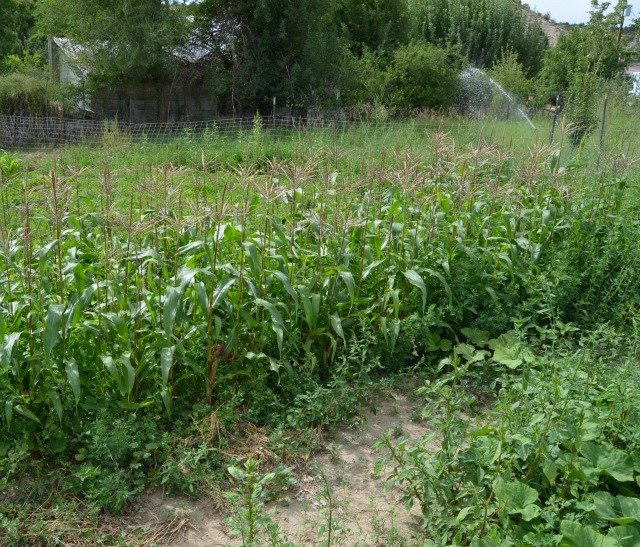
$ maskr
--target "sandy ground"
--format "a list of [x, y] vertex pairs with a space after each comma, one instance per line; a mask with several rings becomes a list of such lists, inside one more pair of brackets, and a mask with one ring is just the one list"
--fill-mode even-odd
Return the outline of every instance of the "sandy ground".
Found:
[[[374, 464], [383, 454], [373, 449], [372, 444], [387, 431], [392, 430], [395, 434], [417, 439], [429, 432], [428, 424], [419, 420], [420, 401], [393, 391], [377, 402], [376, 412], [365, 415], [356, 426], [341, 431], [327, 443], [326, 451], [315, 456], [301, 469], [296, 469], [297, 483], [276, 502], [268, 506], [269, 515], [280, 527], [282, 538], [296, 545], [320, 545], [327, 540], [327, 533], [321, 527], [327, 523], [328, 503], [322, 492], [325, 479], [332, 493], [333, 519], [332, 545], [365, 546], [420, 545], [420, 510], [415, 507], [409, 511], [401, 503], [399, 490], [386, 490], [384, 478], [374, 475]], [[217, 514], [210, 503], [164, 498], [159, 494], [149, 497], [146, 510], [154, 517], [181, 523], [180, 530], [167, 545], [178, 547], [230, 546], [239, 545], [241, 541], [228, 535], [229, 529], [224, 523], [225, 514]]]

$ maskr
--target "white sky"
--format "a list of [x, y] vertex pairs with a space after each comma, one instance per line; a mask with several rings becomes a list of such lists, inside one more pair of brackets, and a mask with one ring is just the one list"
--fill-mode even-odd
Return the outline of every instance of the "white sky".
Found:
[[[560, 22], [583, 23], [588, 21], [591, 4], [591, 0], [524, 0], [524, 3], [528, 3], [532, 9], [540, 13], [544, 14], [548, 12], [555, 21]], [[630, 20], [640, 17], [640, 0], [630, 1], [632, 8], [632, 12]], [[613, 5], [617, 2], [613, 0], [609, 3]]]

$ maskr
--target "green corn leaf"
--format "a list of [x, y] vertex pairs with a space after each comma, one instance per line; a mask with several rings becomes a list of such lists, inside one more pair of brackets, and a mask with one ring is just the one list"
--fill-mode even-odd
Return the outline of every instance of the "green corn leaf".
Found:
[[330, 318], [331, 324], [334, 330], [339, 337], [346, 343], [346, 339], [344, 333], [341, 319], [339, 316], [335, 315], [331, 315]]
[[211, 304], [212, 309], [215, 309], [224, 298], [233, 284], [234, 284], [237, 278], [228, 278], [221, 282], [216, 288], [213, 294], [213, 298]]
[[62, 315], [64, 311], [64, 305], [51, 305], [48, 310], [45, 318], [44, 333], [44, 348], [45, 354], [48, 358], [59, 339]]
[[[38, 424], [42, 424], [38, 418], [32, 411], [20, 404], [19, 404], [14, 407], [13, 407], [17, 413], [38, 423]], [[6, 412], [6, 408], [5, 406], [5, 410]]]
[[171, 408], [172, 410], [171, 402], [171, 398], [168, 389], [164, 386], [161, 391], [161, 397], [166, 410], [169, 415], [171, 415]]
[[351, 300], [353, 303], [355, 296], [355, 282], [353, 274], [350, 272], [340, 271], [339, 275], [345, 284], [347, 288]]
[[392, 319], [390, 323], [390, 350], [393, 352], [395, 348], [400, 331], [400, 320], [396, 319]]
[[318, 322], [320, 298], [318, 294], [310, 294], [308, 290], [304, 287], [301, 287], [300, 294], [300, 299], [301, 299], [305, 315], [305, 320], [310, 331], [315, 331]]
[[281, 356], [283, 349], [284, 327], [284, 323], [280, 314], [276, 308], [274, 304], [265, 300], [261, 299], [256, 299], [255, 301], [257, 305], [261, 306], [268, 310], [271, 316], [272, 322], [272, 328], [276, 334], [278, 347]]
[[77, 402], [80, 399], [81, 389], [80, 377], [78, 368], [75, 359], [67, 359], [65, 363], [65, 369], [68, 381], [71, 387]]
[[297, 293], [290, 283], [288, 276], [284, 272], [277, 270], [271, 270], [270, 273], [274, 275], [282, 284], [285, 290], [296, 304], [297, 304], [298, 297]]
[[15, 332], [6, 336], [2, 345], [0, 349], [0, 364], [5, 365], [9, 365], [12, 356], [13, 350], [14, 345], [18, 340], [21, 334], [20, 332]]
[[174, 362], [174, 358], [175, 346], [161, 348], [161, 362], [162, 384], [164, 389], [168, 384], [169, 374]]
[[364, 280], [370, 275], [373, 270], [383, 263], [383, 261], [381, 260], [376, 260], [367, 265], [364, 269], [362, 274], [361, 279]]
[[130, 395], [133, 389], [135, 384], [136, 374], [135, 370], [131, 364], [130, 359], [130, 353], [127, 352], [122, 355], [120, 359], [125, 368], [126, 375], [124, 377], [124, 387], [127, 395]]
[[168, 287], [164, 301], [163, 316], [163, 326], [167, 339], [171, 338], [173, 334], [173, 331], [179, 305], [185, 290], [185, 285], [181, 285], [177, 287], [170, 286]]
[[104, 355], [106, 356], [102, 356], [102, 361], [105, 367], [113, 378], [116, 384], [121, 391], [122, 387], [122, 383], [120, 373], [112, 357], [108, 355]]
[[49, 393], [50, 400], [58, 417], [59, 423], [62, 423], [63, 411], [61, 400], [59, 395], [56, 390], [51, 390]]
[[444, 290], [447, 295], [449, 300], [449, 304], [452, 305], [453, 298], [452, 297], [452, 292], [450, 287], [443, 275], [436, 271], [428, 268], [424, 270], [431, 275], [437, 278], [443, 286]]
[[198, 282], [193, 284], [194, 291], [195, 291], [198, 304], [204, 317], [207, 317], [208, 313], [208, 297], [204, 283]]
[[8, 430], [11, 427], [13, 411], [14, 406], [12, 400], [8, 399], [5, 402], [4, 411], [6, 426]]
[[422, 300], [423, 314], [426, 309], [427, 295], [427, 291], [426, 286], [421, 276], [414, 270], [409, 270], [403, 273], [406, 278], [413, 286], [418, 287], [422, 294]]

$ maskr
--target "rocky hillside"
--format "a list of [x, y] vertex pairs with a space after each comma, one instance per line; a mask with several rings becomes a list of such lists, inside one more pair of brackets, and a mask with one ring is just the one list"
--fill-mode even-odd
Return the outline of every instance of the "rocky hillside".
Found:
[[532, 22], [538, 22], [547, 36], [548, 36], [550, 45], [555, 46], [559, 37], [562, 33], [567, 32], [571, 25], [566, 23], [557, 23], [532, 10], [528, 4], [520, 2], [522, 8], [527, 19]]

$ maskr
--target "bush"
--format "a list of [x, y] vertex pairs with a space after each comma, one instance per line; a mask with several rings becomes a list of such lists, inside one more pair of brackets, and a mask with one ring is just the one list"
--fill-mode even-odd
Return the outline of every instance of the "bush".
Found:
[[31, 71], [27, 72], [15, 71], [0, 76], [0, 115], [13, 115], [36, 116], [48, 115], [51, 111], [56, 109], [55, 102], [59, 105], [65, 103], [72, 94], [72, 90], [67, 87], [52, 83], [44, 72]]
[[533, 97], [535, 85], [533, 81], [526, 76], [523, 65], [519, 61], [515, 53], [508, 53], [497, 63], [493, 67], [490, 72], [491, 77], [498, 82], [513, 96], [521, 102], [528, 102]]
[[427, 43], [419, 44], [415, 43], [399, 48], [395, 53], [393, 62], [388, 74], [388, 90], [393, 106], [409, 109], [418, 108], [445, 108], [451, 106], [457, 97], [459, 86], [458, 74], [462, 61], [458, 54], [450, 49], [442, 49]]

